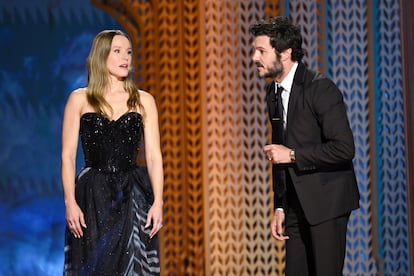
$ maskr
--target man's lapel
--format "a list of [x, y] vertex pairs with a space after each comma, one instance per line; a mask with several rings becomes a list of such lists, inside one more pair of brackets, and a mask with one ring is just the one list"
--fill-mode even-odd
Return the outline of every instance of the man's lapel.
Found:
[[294, 120], [293, 119], [297, 111], [299, 98], [303, 97], [303, 86], [305, 75], [306, 68], [304, 64], [300, 62], [298, 65], [293, 81], [292, 87], [289, 98], [288, 110], [287, 117], [287, 131], [289, 131], [289, 122]]

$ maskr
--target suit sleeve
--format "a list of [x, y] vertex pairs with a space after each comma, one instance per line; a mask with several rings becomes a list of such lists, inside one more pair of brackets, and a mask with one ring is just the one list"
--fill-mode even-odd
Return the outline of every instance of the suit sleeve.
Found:
[[308, 91], [306, 91], [306, 103], [311, 112], [313, 118], [309, 118], [316, 127], [309, 130], [309, 136], [312, 137], [306, 144], [296, 149], [296, 165], [299, 170], [332, 169], [336, 169], [350, 163], [354, 157], [355, 153], [355, 148], [353, 135], [349, 123], [345, 105], [342, 94], [334, 83], [328, 79], [325, 78], [314, 81]]

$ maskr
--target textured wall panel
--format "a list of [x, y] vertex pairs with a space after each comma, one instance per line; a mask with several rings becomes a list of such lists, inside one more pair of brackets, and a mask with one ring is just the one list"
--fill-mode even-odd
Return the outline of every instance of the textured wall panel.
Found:
[[200, 39], [200, 34], [202, 31], [200, 24], [199, 1], [191, 0], [182, 1], [180, 9], [181, 13], [182, 21], [181, 27], [183, 35], [183, 66], [181, 70], [184, 83], [182, 91], [176, 93], [185, 92], [185, 106], [184, 110], [185, 126], [185, 135], [186, 139], [185, 148], [186, 179], [187, 183], [186, 200], [188, 203], [188, 209], [186, 210], [188, 217], [188, 245], [187, 252], [188, 268], [186, 271], [187, 275], [200, 275], [204, 268], [204, 242], [203, 195], [204, 171], [203, 162], [205, 139], [203, 130], [205, 115], [203, 112], [205, 104], [204, 99], [205, 88], [202, 79], [205, 77], [200, 74], [202, 66], [200, 59], [200, 53], [203, 43]]
[[379, 216], [377, 233], [379, 240], [377, 255], [382, 259], [381, 271], [385, 275], [410, 275], [410, 261], [413, 261], [413, 256], [409, 256], [407, 209], [406, 179], [405, 172], [405, 152], [402, 84], [402, 71], [400, 41], [399, 1], [379, 1], [375, 15], [378, 32], [376, 38], [378, 45], [376, 49], [377, 79], [376, 86], [377, 130], [376, 134], [378, 146], [376, 160], [378, 169], [377, 173], [378, 181], [378, 203], [377, 207]]
[[377, 269], [372, 250], [372, 220], [371, 186], [372, 173], [370, 169], [370, 144], [369, 135], [370, 131], [368, 101], [368, 44], [367, 13], [365, 1], [328, 1], [327, 5], [328, 37], [328, 74], [336, 83], [344, 95], [345, 102], [347, 106], [348, 115], [355, 139], [356, 151], [354, 162], [360, 193], [360, 209], [352, 213], [348, 226], [346, 259], [343, 273], [354, 275], [376, 275]]
[[238, 33], [240, 21], [237, 17], [238, 1], [205, 1], [206, 17], [206, 62], [207, 106], [207, 124], [208, 200], [209, 204], [208, 217], [208, 243], [210, 275], [241, 275], [246, 273], [245, 266], [245, 253], [244, 248], [245, 240], [243, 235], [245, 231], [243, 221], [244, 212], [243, 189], [243, 177], [241, 173], [243, 167], [241, 145], [241, 99], [239, 75], [240, 65], [238, 57], [240, 50], [240, 43], [233, 34]]
[[164, 211], [165, 227], [162, 238], [163, 275], [183, 275], [187, 267], [188, 260], [187, 251], [189, 242], [188, 238], [189, 226], [187, 213], [188, 207], [186, 193], [187, 186], [186, 173], [185, 142], [186, 144], [184, 109], [185, 94], [183, 92], [183, 81], [181, 76], [182, 64], [180, 57], [182, 57], [182, 37], [180, 27], [179, 8], [178, 4], [165, 1], [154, 1], [153, 5], [157, 5], [157, 27], [159, 31], [159, 37], [155, 38], [158, 42], [158, 48], [152, 50], [159, 56], [159, 72], [157, 72], [157, 80], [159, 84], [159, 91], [155, 91], [157, 95], [160, 118], [161, 137], [164, 156], [165, 186], [164, 194], [165, 206]]
[[303, 58], [303, 62], [310, 68], [315, 70], [319, 70], [318, 65], [319, 61], [318, 58], [320, 54], [319, 51], [319, 47], [321, 47], [317, 44], [323, 42], [320, 40], [318, 40], [318, 36], [319, 24], [318, 19], [321, 19], [321, 15], [316, 0], [310, 1], [293, 0], [289, 2], [289, 16], [292, 21], [293, 22], [300, 25], [302, 33], [303, 41], [303, 48], [306, 50], [305, 55]]
[[208, 275], [275, 275], [281, 271], [282, 262], [278, 262], [278, 254], [282, 258], [281, 246], [277, 247], [275, 240], [271, 237], [269, 224], [272, 214], [271, 190], [269, 179], [269, 165], [262, 153], [263, 144], [268, 143], [267, 121], [265, 112], [264, 89], [264, 81], [257, 78], [255, 69], [250, 60], [251, 46], [251, 37], [248, 28], [251, 23], [261, 18], [265, 5], [260, 1], [206, 1], [205, 7], [206, 33], [207, 121], [208, 199], [209, 204], [208, 217], [208, 257], [209, 262]]

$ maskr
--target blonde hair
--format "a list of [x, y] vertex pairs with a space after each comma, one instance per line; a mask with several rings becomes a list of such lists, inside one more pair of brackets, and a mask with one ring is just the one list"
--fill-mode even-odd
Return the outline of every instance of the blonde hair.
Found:
[[[109, 72], [107, 66], [107, 59], [111, 50], [111, 46], [114, 36], [119, 35], [126, 37], [129, 41], [131, 43], [129, 36], [121, 30], [104, 30], [97, 35], [94, 39], [92, 45], [87, 61], [88, 77], [87, 98], [88, 102], [94, 109], [98, 113], [110, 117], [105, 110], [109, 110], [110, 114], [113, 112], [112, 108], [108, 102], [104, 99], [104, 93], [109, 83]], [[140, 99], [139, 91], [130, 74], [124, 79], [124, 89], [129, 95], [127, 102], [127, 106], [129, 110], [137, 110], [137, 106], [141, 112], [145, 112]]]

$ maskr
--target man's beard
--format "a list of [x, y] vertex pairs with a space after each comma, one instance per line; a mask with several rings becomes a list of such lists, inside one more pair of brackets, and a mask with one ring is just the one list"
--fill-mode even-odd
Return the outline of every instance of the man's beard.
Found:
[[279, 61], [281, 60], [275, 60], [272, 67], [270, 68], [269, 69], [267, 73], [262, 77], [266, 78], [270, 78], [274, 79], [282, 74], [284, 70], [283, 64]]

